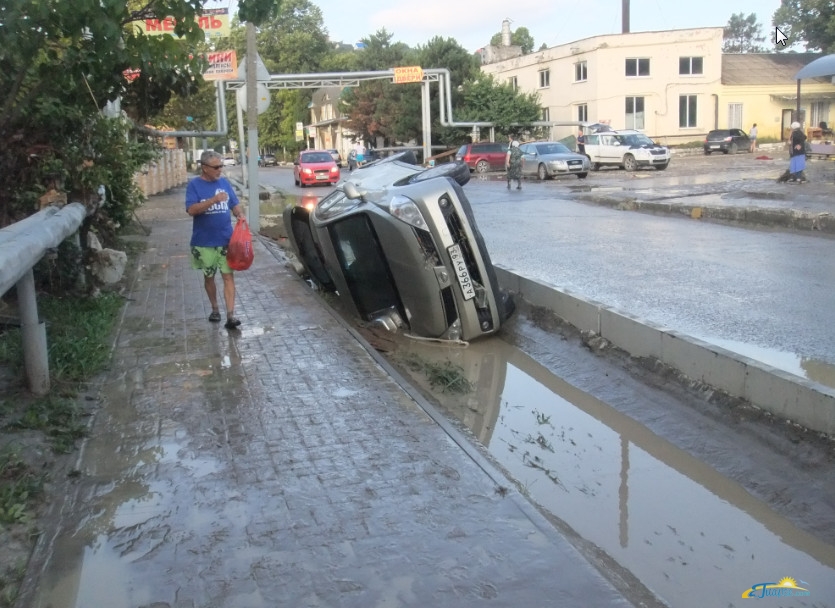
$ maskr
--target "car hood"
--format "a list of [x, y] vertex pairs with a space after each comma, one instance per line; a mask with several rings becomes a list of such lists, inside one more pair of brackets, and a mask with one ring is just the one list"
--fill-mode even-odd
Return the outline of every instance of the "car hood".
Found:
[[299, 168], [308, 168], [314, 170], [328, 170], [332, 168], [337, 168], [335, 164], [331, 161], [332, 162], [317, 162], [313, 163], [309, 162], [303, 162], [299, 164]]

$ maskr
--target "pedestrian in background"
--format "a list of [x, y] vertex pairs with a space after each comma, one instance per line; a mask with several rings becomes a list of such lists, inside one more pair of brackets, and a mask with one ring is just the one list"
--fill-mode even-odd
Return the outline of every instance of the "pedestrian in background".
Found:
[[577, 138], [577, 152], [580, 154], [585, 155], [585, 138], [583, 129], [581, 128], [579, 131]]
[[756, 151], [757, 145], [757, 138], [758, 130], [757, 125], [755, 122], [749, 132], [750, 146], [750, 152], [753, 153]]
[[233, 232], [231, 214], [241, 220], [242, 214], [238, 199], [230, 182], [220, 174], [223, 168], [222, 158], [217, 152], [205, 151], [200, 158], [201, 174], [190, 181], [186, 190], [186, 211], [193, 219], [192, 237], [190, 242], [192, 268], [202, 270], [204, 277], [204, 285], [211, 307], [210, 322], [221, 322], [221, 315], [219, 309], [215, 276], [219, 269], [222, 277], [224, 301], [226, 306], [226, 329], [236, 329], [242, 323], [234, 316], [235, 297], [236, 293], [234, 275], [226, 260], [227, 248]]
[[522, 164], [522, 153], [519, 147], [519, 142], [511, 137], [509, 148], [506, 157], [507, 181], [507, 189], [511, 189], [511, 180], [516, 180], [517, 184], [517, 190], [521, 190]]
[[806, 136], [803, 132], [799, 122], [794, 122], [791, 124], [790, 149], [790, 165], [788, 170], [778, 178], [777, 182], [785, 182], [790, 181], [803, 183], [807, 181], [804, 173], [806, 162]]

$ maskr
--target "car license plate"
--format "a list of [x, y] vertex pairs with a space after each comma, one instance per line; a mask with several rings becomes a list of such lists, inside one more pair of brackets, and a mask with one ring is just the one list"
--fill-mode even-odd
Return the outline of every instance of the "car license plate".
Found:
[[458, 244], [455, 244], [447, 248], [450, 258], [452, 262], [457, 279], [466, 301], [475, 297], [475, 290], [468, 271], [464, 257]]
[[316, 179], [319, 180], [326, 180], [328, 176], [327, 175], [323, 175], [319, 174], [320, 175], [316, 175]]
[[716, 149], [720, 148], [720, 144], [711, 144], [710, 147], [712, 148], [716, 148]]

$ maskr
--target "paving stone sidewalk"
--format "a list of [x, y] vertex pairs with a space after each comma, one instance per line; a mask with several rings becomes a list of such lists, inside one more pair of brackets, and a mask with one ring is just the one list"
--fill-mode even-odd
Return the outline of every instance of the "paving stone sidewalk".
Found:
[[184, 189], [151, 198], [139, 215], [151, 232], [129, 293], [99, 409], [79, 463], [80, 477], [63, 511], [60, 528], [44, 535], [18, 606], [62, 608], [191, 608], [528, 606], [597, 607], [638, 605], [632, 590], [614, 586], [544, 519], [468, 441], [414, 398], [339, 318], [257, 238], [253, 268], [237, 274], [239, 333], [208, 322], [209, 309], [200, 274], [189, 267], [188, 244], [191, 226], [183, 211]]

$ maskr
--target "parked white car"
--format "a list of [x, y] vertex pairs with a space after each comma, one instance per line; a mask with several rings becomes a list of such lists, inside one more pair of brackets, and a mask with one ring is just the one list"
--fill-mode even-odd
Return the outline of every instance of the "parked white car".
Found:
[[633, 130], [621, 130], [595, 133], [586, 136], [585, 151], [591, 163], [591, 169], [597, 171], [601, 166], [610, 165], [618, 166], [629, 171], [633, 171], [639, 168], [652, 166], [659, 170], [667, 169], [671, 156], [669, 148], [655, 143], [643, 133]]

